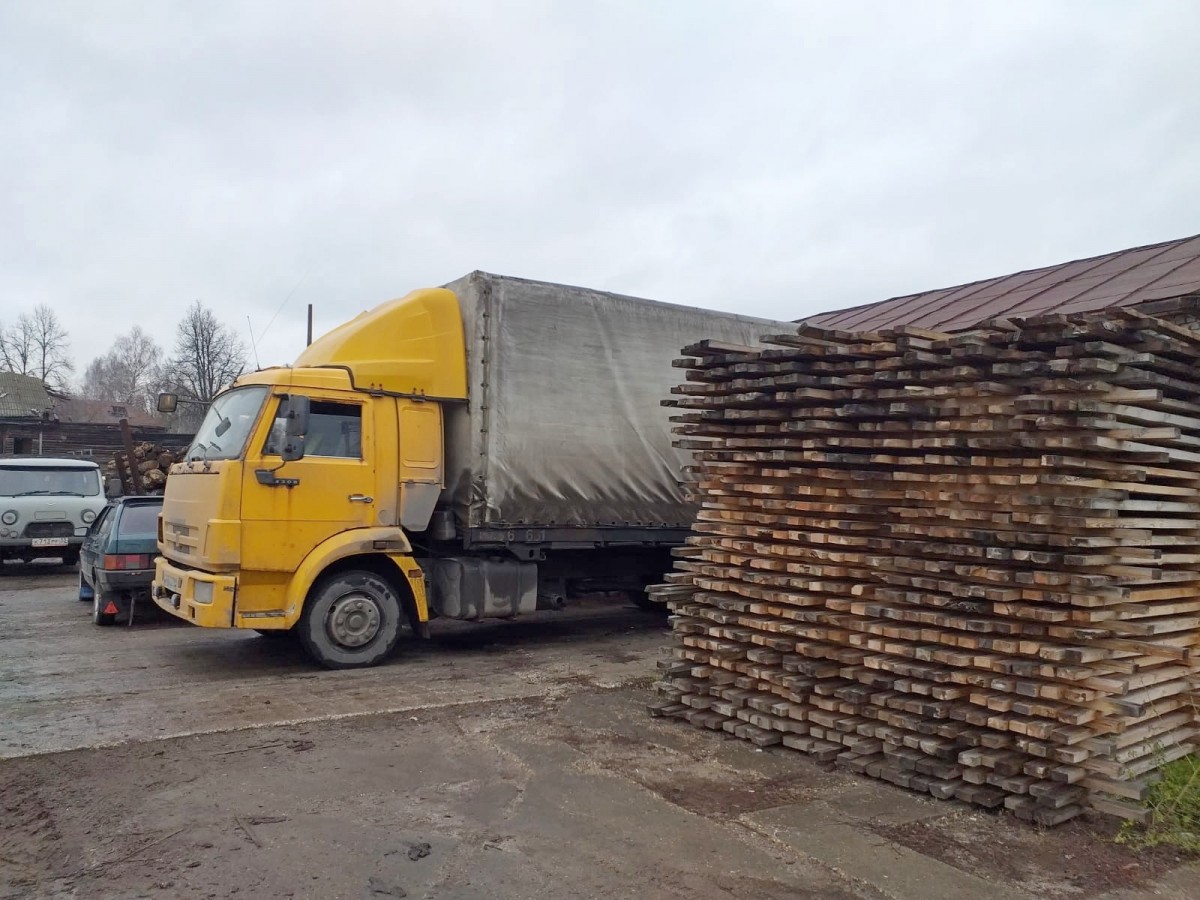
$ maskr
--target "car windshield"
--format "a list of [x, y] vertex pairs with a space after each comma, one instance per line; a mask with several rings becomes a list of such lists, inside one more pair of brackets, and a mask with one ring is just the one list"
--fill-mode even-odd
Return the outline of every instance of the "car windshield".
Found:
[[78, 496], [96, 496], [100, 494], [101, 488], [97, 470], [88, 468], [16, 466], [0, 467], [0, 495], [9, 497], [43, 495]]
[[187, 454], [187, 460], [237, 459], [243, 452], [247, 439], [257, 420], [268, 390], [266, 386], [253, 386], [229, 391], [217, 397], [213, 402]]
[[136, 503], [127, 505], [123, 511], [119, 521], [118, 532], [121, 537], [136, 537], [153, 536], [157, 534], [157, 519], [161, 509], [161, 504]]

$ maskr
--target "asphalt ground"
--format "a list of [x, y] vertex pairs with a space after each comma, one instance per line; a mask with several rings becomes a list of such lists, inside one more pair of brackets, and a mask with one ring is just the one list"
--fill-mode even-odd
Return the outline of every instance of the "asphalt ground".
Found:
[[920, 797], [774, 748], [766, 749], [646, 714], [656, 662], [667, 643], [665, 623], [634, 608], [597, 602], [525, 619], [476, 625], [435, 623], [432, 641], [406, 643], [390, 663], [368, 671], [328, 672], [315, 669], [292, 643], [239, 632], [204, 630], [153, 615], [139, 616], [131, 627], [96, 628], [75, 594], [75, 572], [49, 563], [0, 570], [0, 897], [737, 898], [1196, 898], [1197, 870], [1167, 849], [1138, 854], [1111, 841], [1117, 823], [1090, 817], [1044, 833], [1005, 817]]

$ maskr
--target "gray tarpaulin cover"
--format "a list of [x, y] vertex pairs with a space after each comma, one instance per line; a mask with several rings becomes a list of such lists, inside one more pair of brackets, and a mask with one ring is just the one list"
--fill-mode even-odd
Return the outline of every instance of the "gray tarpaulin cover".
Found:
[[468, 362], [469, 402], [447, 405], [447, 497], [461, 526], [689, 526], [694, 512], [680, 486], [680, 469], [689, 462], [689, 454], [672, 448], [668, 408], [660, 406], [685, 374], [671, 365], [684, 346], [706, 338], [737, 344], [757, 344], [760, 335], [794, 331], [795, 325], [721, 313], [578, 288], [475, 272], [446, 286], [458, 295], [463, 310]]

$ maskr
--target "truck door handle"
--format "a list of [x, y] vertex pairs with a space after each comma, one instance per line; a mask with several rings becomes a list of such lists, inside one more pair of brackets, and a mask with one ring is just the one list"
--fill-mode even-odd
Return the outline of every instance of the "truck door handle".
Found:
[[367, 495], [355, 493], [348, 496], [348, 500], [351, 502], [359, 502], [369, 504], [373, 502], [373, 497]]

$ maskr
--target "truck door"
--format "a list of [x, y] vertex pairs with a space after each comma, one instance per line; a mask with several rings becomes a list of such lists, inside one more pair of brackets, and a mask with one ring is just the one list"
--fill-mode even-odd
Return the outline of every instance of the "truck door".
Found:
[[249, 448], [243, 487], [243, 569], [294, 572], [297, 565], [314, 547], [335, 533], [374, 524], [375, 512], [373, 450], [375, 439], [372, 405], [346, 398], [310, 395], [310, 425], [303, 459], [283, 463], [281, 455], [285, 422], [278, 414], [282, 397], [271, 398], [273, 424], [262, 446]]

